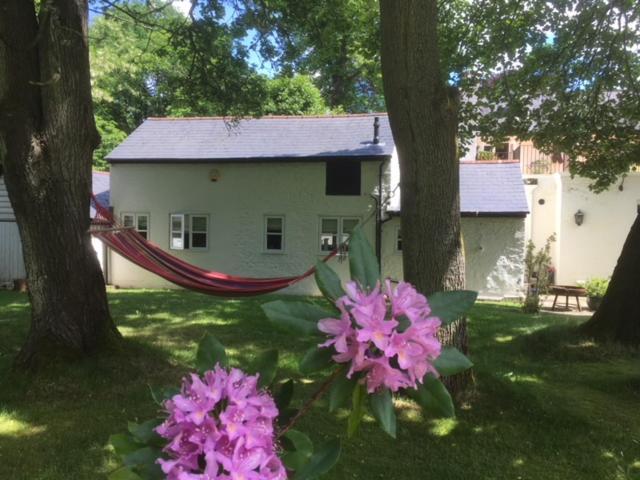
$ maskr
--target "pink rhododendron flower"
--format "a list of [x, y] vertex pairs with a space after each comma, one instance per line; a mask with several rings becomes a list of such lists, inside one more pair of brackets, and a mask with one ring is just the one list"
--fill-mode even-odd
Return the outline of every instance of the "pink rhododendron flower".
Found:
[[226, 370], [216, 365], [214, 370], [208, 371], [201, 377], [195, 374], [183, 380], [181, 392], [163, 404], [169, 416], [155, 431], [168, 442], [164, 449], [169, 458], [157, 460], [169, 480], [283, 480], [287, 478], [286, 471], [276, 452], [273, 423], [279, 413], [272, 397], [267, 392], [258, 390], [258, 376], [250, 376], [237, 369]]
[[416, 291], [412, 285], [402, 282], [394, 288], [388, 280], [383, 293], [378, 285], [370, 292], [363, 291], [356, 282], [349, 282], [346, 286], [346, 294], [335, 303], [340, 311], [340, 318], [326, 318], [317, 323], [319, 330], [329, 335], [329, 339], [319, 346], [326, 348], [333, 347], [337, 353], [332, 358], [339, 363], [351, 363], [347, 376], [351, 378], [354, 373], [362, 372], [369, 394], [385, 386], [394, 392], [402, 388], [416, 388], [427, 373], [438, 374], [432, 363], [441, 354], [441, 344], [436, 335], [442, 321], [432, 315], [427, 299]]

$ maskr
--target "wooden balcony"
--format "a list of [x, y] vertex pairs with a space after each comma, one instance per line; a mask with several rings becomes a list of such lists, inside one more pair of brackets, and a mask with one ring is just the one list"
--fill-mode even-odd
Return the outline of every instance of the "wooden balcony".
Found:
[[485, 161], [516, 161], [520, 162], [522, 173], [530, 175], [539, 174], [549, 174], [560, 173], [568, 170], [568, 157], [564, 154], [560, 153], [556, 153], [549, 155], [543, 153], [531, 145], [519, 145], [515, 148], [507, 150], [478, 151], [476, 157], [476, 161], [480, 162]]

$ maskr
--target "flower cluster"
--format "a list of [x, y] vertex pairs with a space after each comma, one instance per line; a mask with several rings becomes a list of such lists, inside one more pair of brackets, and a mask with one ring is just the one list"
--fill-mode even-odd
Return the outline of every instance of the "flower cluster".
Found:
[[156, 428], [156, 433], [169, 441], [164, 449], [170, 458], [157, 460], [169, 480], [263, 480], [267, 479], [276, 480], [287, 479], [286, 471], [275, 450], [273, 422], [279, 413], [271, 395], [257, 388], [258, 376], [249, 376], [237, 369], [226, 370], [217, 365], [212, 371], [208, 371], [201, 377], [195, 374], [183, 380], [181, 392], [164, 403], [169, 415], [165, 422]]
[[341, 314], [339, 318], [328, 318], [320, 321], [317, 328], [332, 337], [320, 347], [334, 347], [337, 353], [332, 358], [339, 363], [352, 362], [347, 376], [351, 378], [354, 373], [363, 372], [366, 379], [367, 389], [370, 394], [383, 386], [394, 392], [402, 388], [416, 388], [428, 372], [438, 375], [431, 362], [441, 354], [441, 345], [435, 334], [442, 323], [438, 318], [430, 316], [431, 310], [426, 298], [417, 292], [411, 284], [399, 283], [394, 289], [387, 280], [385, 292], [378, 286], [370, 292], [363, 291], [356, 282], [346, 284], [346, 294], [335, 302]]

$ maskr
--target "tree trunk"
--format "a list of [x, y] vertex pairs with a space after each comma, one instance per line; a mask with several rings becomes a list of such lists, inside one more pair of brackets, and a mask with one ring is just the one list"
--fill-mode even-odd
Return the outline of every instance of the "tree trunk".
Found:
[[640, 215], [638, 215], [626, 240], [611, 279], [609, 286], [600, 306], [590, 320], [583, 325], [582, 329], [585, 334], [602, 341], [612, 341], [636, 347], [640, 346], [640, 303], [638, 299], [640, 295]]
[[[456, 91], [445, 83], [446, 72], [441, 71], [438, 42], [437, 0], [381, 0], [382, 68], [385, 98], [391, 127], [400, 162], [401, 192], [401, 225], [403, 241], [403, 259], [404, 277], [426, 295], [440, 290], [455, 290], [464, 288], [464, 262], [460, 226], [459, 169], [456, 140], [458, 121], [458, 96]], [[453, 323], [443, 335], [443, 340], [467, 354], [468, 346], [466, 319]], [[450, 387], [460, 393], [471, 377], [463, 375], [451, 380]]]
[[93, 353], [120, 336], [110, 316], [102, 274], [88, 234], [92, 152], [99, 142], [92, 109], [87, 38], [87, 2], [82, 0], [55, 0], [40, 3], [40, 12], [37, 16], [33, 0], [5, 0], [0, 7], [0, 160], [4, 168], [7, 189], [20, 231], [32, 310], [32, 321], [26, 342], [16, 360], [17, 366], [32, 366], [56, 353], [85, 355]]

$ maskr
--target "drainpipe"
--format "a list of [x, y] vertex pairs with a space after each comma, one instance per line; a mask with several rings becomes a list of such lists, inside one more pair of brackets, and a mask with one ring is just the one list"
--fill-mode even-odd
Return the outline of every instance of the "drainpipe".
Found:
[[376, 242], [375, 248], [381, 274], [382, 271], [382, 259], [381, 254], [382, 232], [382, 210], [384, 206], [382, 199], [383, 169], [386, 163], [386, 159], [379, 164], [378, 181], [378, 196], [375, 200], [376, 204]]

